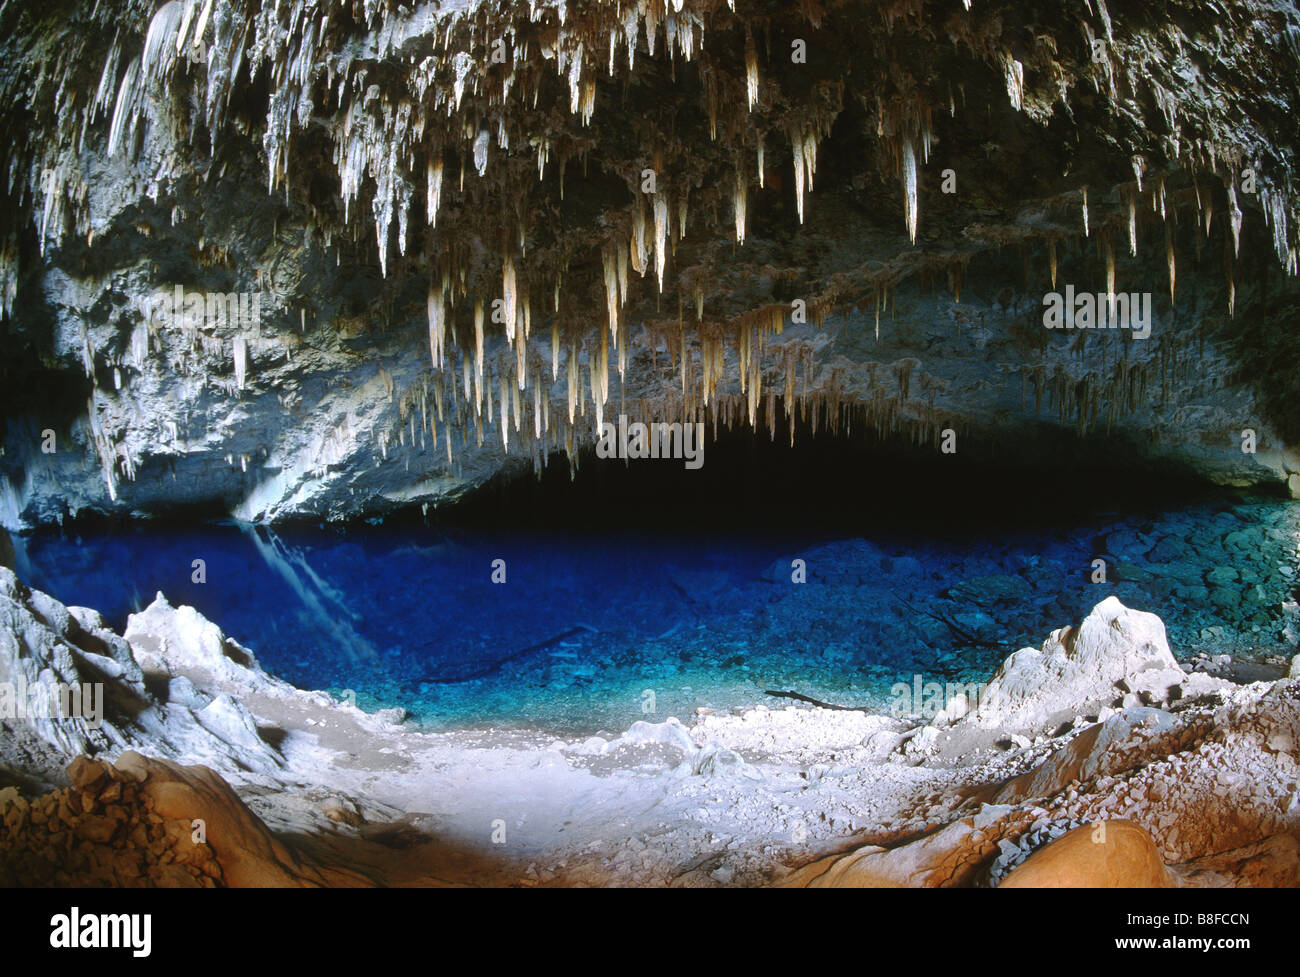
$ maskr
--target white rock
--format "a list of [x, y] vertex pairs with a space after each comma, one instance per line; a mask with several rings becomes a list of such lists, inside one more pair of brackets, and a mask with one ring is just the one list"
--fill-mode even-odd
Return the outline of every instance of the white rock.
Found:
[[661, 744], [678, 748], [689, 756], [695, 756], [696, 746], [689, 733], [676, 717], [670, 717], [663, 723], [655, 724], [643, 721], [637, 721], [619, 738], [608, 743], [600, 752], [607, 753], [620, 746], [629, 746]]
[[1181, 685], [1188, 678], [1169, 651], [1164, 625], [1156, 615], [1127, 609], [1116, 597], [1109, 597], [1092, 610], [1077, 629], [1067, 628], [1055, 631], [1039, 650], [1024, 649], [1011, 655], [996, 672], [977, 709], [960, 722], [982, 728], [1033, 734], [1048, 732], [1078, 716], [1109, 708], [1131, 693], [1137, 705], [1143, 692], [1154, 702], [1166, 702], [1172, 687]]

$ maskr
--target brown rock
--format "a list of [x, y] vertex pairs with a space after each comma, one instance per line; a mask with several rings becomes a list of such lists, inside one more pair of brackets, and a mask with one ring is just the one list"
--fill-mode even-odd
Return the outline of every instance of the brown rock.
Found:
[[973, 884], [981, 868], [998, 849], [998, 841], [1014, 826], [1017, 815], [1010, 816], [998, 809], [987, 809], [971, 816], [959, 819], [938, 830], [888, 849], [867, 845], [846, 855], [832, 855], [797, 869], [778, 883], [778, 887], [845, 888], [959, 887]]
[[1176, 886], [1149, 834], [1135, 823], [1125, 820], [1113, 820], [1077, 828], [1039, 850], [1008, 875], [1001, 884], [1000, 888], [1171, 888]]
[[330, 884], [347, 886], [374, 884], [362, 875], [342, 868], [324, 870], [299, 855], [273, 836], [265, 824], [251, 812], [218, 774], [203, 766], [180, 766], [166, 761], [141, 759], [146, 766], [146, 783], [143, 790], [152, 811], [165, 819], [179, 819], [192, 827], [195, 820], [203, 821], [206, 841], [218, 860], [225, 883], [231, 887], [264, 886], [312, 887]]
[[88, 790], [103, 782], [107, 775], [103, 766], [99, 763], [86, 756], [82, 755], [75, 758], [67, 768], [68, 774], [74, 787], [80, 790]]
[[326, 817], [333, 821], [353, 827], [359, 827], [366, 822], [356, 811], [336, 805], [324, 808], [323, 812]]
[[151, 761], [147, 792], [154, 811], [168, 820], [168, 833], [174, 831], [173, 820], [189, 825], [196, 819], [204, 822], [206, 838], [221, 862], [228, 884], [238, 887], [295, 886], [312, 883], [299, 877], [297, 860], [245, 806], [219, 776], [207, 768], [199, 766], [181, 768], [161, 761]]
[[112, 781], [99, 795], [99, 800], [107, 804], [116, 802], [122, 799], [122, 784], [118, 781]]
[[105, 844], [111, 840], [118, 825], [110, 818], [99, 815], [88, 815], [80, 820], [75, 829], [76, 836], [88, 842], [99, 844]]
[[117, 760], [115, 764], [117, 770], [126, 776], [138, 782], [145, 780], [149, 774], [149, 762], [145, 757], [134, 751], [125, 751]]
[[163, 866], [155, 871], [153, 878], [156, 885], [163, 888], [196, 888], [201, 887], [202, 883], [184, 867], [178, 864], [172, 864]]

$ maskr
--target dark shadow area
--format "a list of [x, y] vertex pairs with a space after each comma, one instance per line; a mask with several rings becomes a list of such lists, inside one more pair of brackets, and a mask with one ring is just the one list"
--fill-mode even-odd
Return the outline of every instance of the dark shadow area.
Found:
[[[428, 522], [447, 529], [564, 529], [585, 534], [660, 532], [744, 536], [773, 530], [807, 536], [937, 538], [978, 528], [980, 534], [1019, 534], [1095, 516], [1133, 516], [1219, 499], [1230, 501], [1241, 494], [1205, 482], [1192, 471], [1145, 456], [1139, 446], [1105, 435], [1082, 438], [1044, 423], [1032, 437], [1008, 443], [959, 434], [956, 454], [943, 455], [937, 445], [912, 445], [901, 437], [881, 440], [869, 429], [813, 434], [801, 423], [791, 447], [788, 428], [778, 424], [775, 437], [746, 430], [707, 432], [703, 467], [688, 471], [681, 460], [603, 460], [587, 449], [573, 478], [562, 456], [554, 456], [541, 478], [500, 476], [456, 505], [429, 512]], [[418, 508], [394, 516], [390, 522], [422, 519]]]

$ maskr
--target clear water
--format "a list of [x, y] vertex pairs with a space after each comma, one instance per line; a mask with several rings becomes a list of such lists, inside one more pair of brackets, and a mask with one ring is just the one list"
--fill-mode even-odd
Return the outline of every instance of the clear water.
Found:
[[[434, 729], [506, 723], [573, 733], [624, 730], [633, 720], [774, 702], [764, 690], [793, 690], [839, 704], [888, 708], [890, 687], [899, 680], [982, 681], [1015, 648], [1040, 644], [1051, 630], [1076, 620], [1109, 593], [1166, 619], [1175, 652], [1276, 650], [1295, 574], [1297, 511], [1291, 504], [1260, 500], [1189, 505], [1137, 517], [1089, 516], [1016, 534], [982, 533], [976, 519], [962, 530], [927, 536], [885, 520], [867, 539], [751, 527], [731, 538], [704, 533], [621, 535], [598, 532], [443, 530], [416, 525], [271, 530], [216, 523], [179, 527], [144, 523], [113, 531], [84, 529], [40, 534], [26, 539], [26, 578], [63, 601], [97, 608], [116, 629], [162, 590], [173, 604], [191, 604], [256, 654], [267, 669], [300, 687], [354, 693], [365, 708], [400, 706]], [[1094, 584], [1092, 562], [1101, 553], [1108, 561], [1108, 580]], [[806, 560], [807, 583], [792, 583], [791, 559]], [[505, 560], [506, 583], [492, 583], [493, 560]], [[205, 560], [206, 583], [193, 583], [193, 560]]]

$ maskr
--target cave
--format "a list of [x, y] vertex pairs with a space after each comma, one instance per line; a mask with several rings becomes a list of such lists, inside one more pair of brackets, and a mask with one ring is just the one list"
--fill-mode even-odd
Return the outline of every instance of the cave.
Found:
[[[1300, 885], [1300, 367], [1296, 105], [1300, 105], [1300, 11], [1286, 0], [575, 0], [104, 0], [0, 2], [0, 885], [58, 889], [372, 887], [1184, 888], [1227, 891]], [[78, 909], [62, 907], [50, 945], [76, 948]], [[1125, 928], [1158, 931], [1163, 916], [1138, 914]]]

